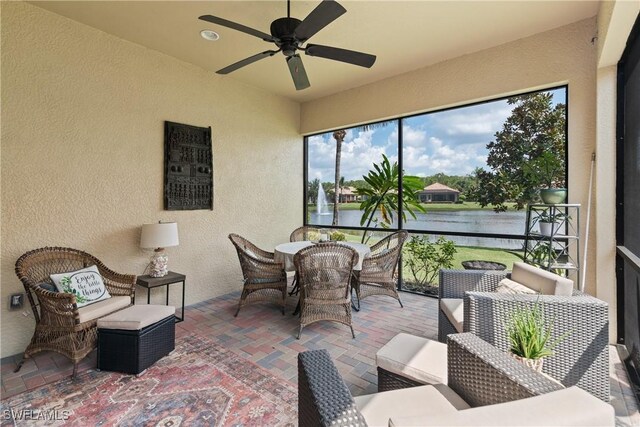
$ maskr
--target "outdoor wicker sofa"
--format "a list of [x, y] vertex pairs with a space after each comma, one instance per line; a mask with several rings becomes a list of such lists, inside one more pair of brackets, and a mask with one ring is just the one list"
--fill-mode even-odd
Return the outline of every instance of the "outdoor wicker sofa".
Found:
[[[552, 327], [551, 340], [566, 335], [553, 350], [555, 355], [545, 358], [543, 371], [567, 387], [576, 385], [604, 401], [609, 401], [610, 395], [609, 372], [608, 319], [608, 303], [576, 290], [569, 290], [572, 296], [516, 294], [495, 293], [500, 281], [508, 276], [508, 272], [463, 270], [442, 270], [440, 274], [439, 295], [439, 341], [444, 342], [449, 334], [461, 332], [471, 332], [491, 344], [504, 351], [508, 351], [509, 343], [505, 328], [505, 322], [516, 307], [531, 306], [538, 301], [542, 303], [546, 320]], [[462, 324], [454, 325], [445, 312], [443, 300], [461, 299], [462, 303], [456, 316], [463, 316]]]
[[[73, 376], [75, 377], [78, 363], [97, 346], [97, 320], [102, 317], [132, 305], [135, 291], [136, 276], [117, 273], [111, 270], [95, 257], [83, 251], [61, 247], [46, 247], [27, 252], [17, 260], [15, 270], [24, 287], [31, 306], [36, 323], [34, 334], [15, 372], [20, 369], [25, 360], [34, 354], [43, 351], [53, 351], [68, 357], [74, 364]], [[111, 297], [110, 298], [78, 309], [75, 295], [70, 293], [52, 292], [45, 288], [53, 286], [50, 275], [78, 270], [95, 264]]]
[[353, 398], [326, 350], [317, 350], [300, 353], [298, 357], [299, 409], [299, 426], [437, 426], [528, 426], [539, 425], [588, 426], [614, 426], [614, 408], [577, 387], [564, 388], [556, 382], [524, 365], [471, 333], [449, 335], [448, 342], [448, 384], [429, 385], [382, 392]]

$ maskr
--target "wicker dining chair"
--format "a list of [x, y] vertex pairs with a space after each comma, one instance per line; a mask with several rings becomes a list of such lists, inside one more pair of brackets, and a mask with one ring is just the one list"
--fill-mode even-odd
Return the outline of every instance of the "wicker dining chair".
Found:
[[336, 243], [321, 243], [303, 249], [294, 256], [294, 261], [300, 285], [300, 325], [297, 338], [299, 339], [303, 328], [308, 325], [320, 321], [327, 320], [342, 323], [350, 327], [353, 339], [355, 335], [352, 325], [350, 281], [354, 265], [358, 262], [358, 255], [355, 250], [347, 246]]
[[282, 312], [283, 316], [285, 312], [287, 281], [287, 277], [282, 263], [279, 263], [274, 260], [274, 253], [265, 251], [261, 249], [241, 236], [232, 233], [228, 236], [235, 247], [237, 251], [243, 275], [243, 282], [244, 284], [238, 307], [234, 317], [236, 317], [243, 306], [249, 303], [268, 301], [282, 304]]
[[360, 301], [364, 298], [374, 295], [386, 295], [396, 299], [402, 308], [403, 306], [397, 290], [397, 279], [396, 272], [403, 245], [408, 236], [408, 232], [404, 231], [399, 231], [388, 236], [372, 246], [370, 256], [363, 259], [361, 272], [354, 271], [354, 286], [358, 301], [358, 310], [360, 307]]
[[298, 228], [297, 228], [291, 233], [290, 238], [290, 242], [302, 241], [313, 240], [318, 240], [320, 233], [320, 228], [311, 226], [303, 226]]
[[[16, 261], [15, 271], [25, 289], [36, 323], [34, 334], [15, 372], [19, 371], [26, 359], [41, 351], [53, 351], [68, 357], [74, 363], [73, 378], [77, 374], [77, 364], [96, 347], [97, 337], [97, 318], [133, 305], [136, 276], [117, 273], [111, 270], [95, 257], [85, 252], [75, 249], [59, 247], [46, 247], [27, 252]], [[96, 264], [111, 298], [86, 307], [78, 309], [75, 295], [70, 293], [54, 292], [45, 289], [54, 285], [49, 275], [79, 270]], [[102, 311], [101, 316], [96, 316], [96, 305], [101, 305], [98, 311]]]

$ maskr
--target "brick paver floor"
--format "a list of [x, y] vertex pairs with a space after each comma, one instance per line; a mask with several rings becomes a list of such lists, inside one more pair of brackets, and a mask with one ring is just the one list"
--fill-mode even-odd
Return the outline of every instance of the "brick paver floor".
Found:
[[[278, 307], [265, 303], [247, 306], [243, 308], [237, 318], [233, 317], [239, 296], [237, 292], [186, 307], [185, 321], [177, 324], [176, 332], [178, 337], [188, 334], [196, 334], [205, 336], [241, 356], [269, 370], [274, 374], [295, 384], [297, 380], [297, 354], [302, 351], [323, 348], [328, 350], [351, 391], [355, 395], [374, 393], [377, 389], [377, 379], [375, 363], [375, 352], [398, 333], [404, 332], [437, 340], [437, 300], [418, 295], [401, 293], [404, 309], [392, 298], [378, 296], [370, 297], [362, 301], [362, 311], [353, 313], [353, 323], [357, 338], [352, 339], [349, 328], [338, 323], [322, 322], [307, 326], [303, 331], [300, 340], [296, 339], [299, 324], [298, 317], [292, 315], [298, 297], [288, 297], [286, 315], [282, 315]], [[71, 374], [72, 366], [65, 358], [53, 353], [42, 353], [26, 363], [18, 374], [11, 372], [20, 356], [2, 359], [2, 398], [7, 397], [57, 380]], [[640, 417], [637, 404], [623, 366], [612, 346], [611, 380], [612, 404], [616, 411], [618, 426], [640, 426]], [[81, 371], [96, 366], [95, 352], [80, 365]]]

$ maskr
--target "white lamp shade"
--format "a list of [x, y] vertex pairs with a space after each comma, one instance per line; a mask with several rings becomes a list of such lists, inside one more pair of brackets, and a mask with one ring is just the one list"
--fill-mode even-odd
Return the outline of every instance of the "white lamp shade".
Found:
[[169, 223], [163, 223], [143, 224], [142, 229], [140, 243], [140, 248], [161, 248], [177, 246], [179, 243], [177, 223], [173, 222]]

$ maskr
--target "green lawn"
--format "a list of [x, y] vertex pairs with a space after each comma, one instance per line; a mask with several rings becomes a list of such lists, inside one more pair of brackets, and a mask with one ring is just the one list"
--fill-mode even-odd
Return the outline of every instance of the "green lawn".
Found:
[[[461, 262], [469, 260], [478, 260], [498, 262], [507, 265], [507, 270], [511, 270], [514, 262], [521, 261], [521, 257], [517, 256], [518, 251], [507, 251], [502, 249], [494, 248], [460, 246], [456, 246], [456, 253], [453, 260], [453, 269], [463, 269]], [[358, 231], [344, 230], [340, 230], [345, 234], [346, 241], [353, 242], [361, 242], [362, 232]], [[370, 247], [373, 245], [383, 237], [381, 232], [371, 238], [367, 243]], [[523, 256], [521, 250], [519, 255]]]
[[[506, 251], [502, 249], [490, 248], [472, 247], [456, 246], [457, 252], [453, 259], [454, 269], [463, 269], [461, 262], [469, 260], [478, 260], [498, 262], [507, 265], [507, 270], [511, 270], [514, 262], [523, 260], [518, 256], [511, 252]], [[521, 251], [519, 255], [523, 255]]]
[[[453, 258], [451, 268], [456, 269], [463, 269], [462, 262], [467, 261], [476, 260], [498, 262], [506, 265], [506, 270], [511, 270], [514, 262], [521, 261], [522, 251], [507, 251], [503, 249], [467, 246], [456, 246], [456, 252]], [[403, 286], [405, 289], [437, 296], [437, 283], [433, 283], [425, 287], [416, 283], [415, 279], [410, 272], [408, 268], [403, 268]], [[340, 230], [344, 235], [346, 241], [353, 242], [360, 242], [362, 237], [362, 231], [354, 230]], [[371, 246], [388, 234], [388, 232], [378, 231], [368, 240], [367, 244]], [[434, 241], [437, 237], [432, 235], [431, 240]]]

